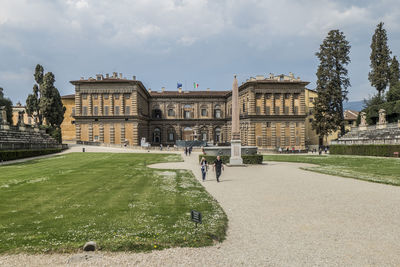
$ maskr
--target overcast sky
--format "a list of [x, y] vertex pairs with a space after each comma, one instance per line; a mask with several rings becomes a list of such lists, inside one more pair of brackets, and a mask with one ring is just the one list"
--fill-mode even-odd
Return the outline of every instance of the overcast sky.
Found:
[[240, 82], [251, 76], [287, 73], [291, 72], [310, 83], [308, 88], [315, 89], [317, 61], [315, 54], [330, 29], [341, 29], [352, 46], [350, 56], [352, 61], [348, 67], [352, 86], [349, 95], [349, 100], [360, 100], [375, 92], [368, 80], [370, 46], [371, 38], [377, 24], [383, 20], [389, 39], [389, 45], [394, 55], [400, 55], [400, 5], [398, 0], [366, 1], [346, 0], [341, 1], [325, 0], [283, 0], [279, 1], [237, 0], [83, 0], [0, 0], [0, 85], [14, 102], [20, 101], [24, 103], [27, 96], [32, 91], [34, 66], [39, 63], [43, 65], [46, 71], [52, 71], [56, 78], [56, 86], [62, 95], [74, 93], [74, 88], [68, 81], [86, 77], [93, 77], [98, 73], [123, 73], [124, 77], [130, 78], [134, 75], [152, 90], [159, 90], [163, 86], [170, 90], [176, 90], [176, 82], [182, 83], [187, 90], [193, 90], [193, 82], [198, 82], [199, 89], [226, 90], [231, 89], [233, 74], [237, 74]]

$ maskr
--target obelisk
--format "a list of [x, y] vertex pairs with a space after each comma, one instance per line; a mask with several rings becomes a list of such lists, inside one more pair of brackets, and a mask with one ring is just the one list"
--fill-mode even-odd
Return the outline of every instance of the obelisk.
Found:
[[235, 74], [232, 89], [232, 127], [231, 131], [232, 135], [231, 142], [231, 150], [230, 165], [242, 165], [243, 163], [241, 156], [241, 143], [240, 136], [239, 113], [239, 102], [238, 95], [239, 97], [238, 87], [238, 83]]

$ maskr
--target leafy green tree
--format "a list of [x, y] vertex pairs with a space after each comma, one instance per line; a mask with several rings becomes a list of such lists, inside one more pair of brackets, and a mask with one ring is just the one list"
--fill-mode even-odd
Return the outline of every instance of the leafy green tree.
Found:
[[42, 84], [41, 85], [41, 97], [39, 103], [40, 110], [45, 118], [47, 122], [50, 126], [58, 128], [61, 124], [64, 118], [65, 108], [62, 103], [60, 95], [57, 89], [54, 85], [55, 79], [53, 72], [49, 72], [44, 75]]
[[346, 68], [350, 61], [349, 52], [350, 54], [350, 47], [349, 42], [345, 39], [345, 35], [340, 30], [331, 30], [320, 46], [320, 50], [316, 54], [320, 62], [317, 72], [317, 86], [316, 90], [318, 95], [315, 101], [315, 105], [314, 109], [315, 119], [312, 125], [319, 135], [321, 144], [324, 137], [340, 128], [342, 136], [345, 134], [343, 106], [343, 101], [347, 99], [348, 88], [350, 85], [350, 81], [348, 77], [348, 72]]
[[12, 126], [12, 102], [9, 98], [5, 98], [4, 96], [3, 89], [4, 88], [0, 87], [0, 107], [3, 106], [5, 106], [5, 108], [7, 116], [7, 120]]
[[390, 102], [400, 100], [400, 74], [399, 63], [396, 57], [397, 56], [394, 56], [391, 63], [390, 68], [389, 85], [389, 89], [387, 93], [387, 101]]
[[371, 70], [368, 75], [368, 78], [374, 88], [375, 87], [378, 92], [378, 96], [381, 97], [389, 82], [389, 78], [390, 74], [389, 65], [391, 59], [390, 56], [391, 52], [387, 44], [387, 36], [386, 31], [383, 27], [384, 23], [380, 22], [377, 26], [376, 30], [372, 37], [371, 48], [371, 56], [370, 54], [371, 65], [370, 63]]

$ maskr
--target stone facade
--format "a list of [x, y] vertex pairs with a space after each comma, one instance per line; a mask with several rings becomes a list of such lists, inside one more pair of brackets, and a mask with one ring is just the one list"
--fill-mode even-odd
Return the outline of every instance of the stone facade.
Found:
[[[176, 91], [161, 91], [155, 92], [145, 88], [141, 82], [134, 79], [125, 79], [115, 73], [111, 77], [99, 75], [93, 78], [70, 81], [75, 87], [74, 101], [69, 97], [63, 97], [63, 102], [67, 109], [65, 117], [70, 117], [71, 121], [65, 120], [62, 126], [63, 131], [70, 131], [71, 124], [75, 129], [75, 136], [67, 135], [62, 137], [70, 140], [96, 142], [111, 144], [126, 144], [135, 146], [140, 145], [140, 140], [144, 137], [153, 145], [174, 145], [176, 140], [200, 140], [215, 144], [230, 143], [231, 136], [232, 91], [184, 91], [180, 89]], [[240, 137], [243, 145], [257, 146], [262, 148], [275, 149], [279, 147], [301, 149], [305, 149], [305, 122], [306, 116], [305, 87], [308, 83], [295, 78], [292, 74], [276, 76], [250, 78], [239, 87]], [[67, 101], [71, 107], [66, 106]], [[71, 104], [74, 103], [74, 110]]]

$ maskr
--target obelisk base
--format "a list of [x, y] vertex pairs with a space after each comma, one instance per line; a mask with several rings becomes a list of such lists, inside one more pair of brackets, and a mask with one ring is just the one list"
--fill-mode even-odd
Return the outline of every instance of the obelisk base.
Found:
[[230, 164], [228, 165], [243, 165], [243, 161], [241, 155], [241, 140], [231, 140], [231, 151]]

